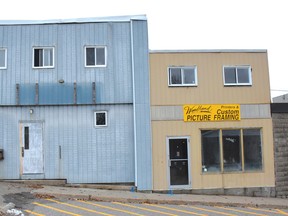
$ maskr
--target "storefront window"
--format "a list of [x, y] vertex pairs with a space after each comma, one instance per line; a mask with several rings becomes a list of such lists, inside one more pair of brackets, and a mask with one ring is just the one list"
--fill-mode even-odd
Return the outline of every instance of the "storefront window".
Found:
[[229, 130], [225, 129], [213, 130], [201, 130], [202, 161], [202, 173], [211, 172], [228, 172], [251, 171], [262, 170], [263, 166], [262, 149], [262, 136], [261, 129], [253, 128], [249, 129], [237, 129]]
[[242, 169], [241, 160], [241, 154], [240, 135], [240, 130], [224, 130], [222, 131], [223, 149], [223, 159], [224, 171], [239, 171]]
[[203, 130], [202, 132], [201, 130], [202, 144], [202, 172], [217, 172], [221, 171], [220, 160], [219, 131], [220, 130]]
[[261, 170], [262, 168], [262, 152], [261, 137], [261, 133], [260, 129], [244, 129], [243, 132], [244, 155], [244, 162], [245, 170]]

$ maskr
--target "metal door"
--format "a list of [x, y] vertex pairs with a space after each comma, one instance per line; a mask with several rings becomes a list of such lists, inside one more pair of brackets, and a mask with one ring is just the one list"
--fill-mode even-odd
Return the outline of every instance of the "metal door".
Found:
[[189, 185], [189, 162], [188, 157], [188, 138], [169, 138], [168, 140], [169, 154], [169, 165], [170, 177], [169, 175], [170, 181], [170, 186]]
[[21, 127], [22, 137], [21, 149], [22, 163], [22, 174], [39, 174], [43, 173], [43, 142], [42, 127], [42, 123], [22, 123], [20, 129]]

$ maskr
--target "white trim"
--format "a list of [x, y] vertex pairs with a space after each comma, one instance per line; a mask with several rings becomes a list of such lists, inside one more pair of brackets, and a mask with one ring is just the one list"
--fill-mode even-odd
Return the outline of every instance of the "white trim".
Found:
[[[188, 87], [191, 86], [193, 87], [198, 86], [198, 81], [197, 70], [197, 66], [195, 65], [193, 66], [170, 66], [167, 68], [168, 76], [168, 86], [171, 87], [186, 87], [184, 86]], [[181, 69], [181, 83], [183, 84], [171, 84], [170, 81], [171, 80], [170, 69], [172, 69], [173, 68], [177, 68]], [[184, 78], [183, 73], [184, 73], [183, 69], [194, 69], [195, 83], [193, 84], [184, 84]]]
[[[107, 127], [108, 125], [108, 116], [107, 111], [94, 111], [94, 127], [97, 128]], [[105, 125], [98, 125], [96, 124], [97, 120], [96, 117], [97, 113], [104, 113], [105, 115]]]
[[201, 49], [197, 50], [149, 50], [149, 53], [153, 54], [154, 53], [190, 53], [267, 53], [267, 49]]
[[[55, 47], [53, 46], [39, 46], [39, 47], [37, 46], [36, 48], [36, 46], [32, 48], [32, 68], [35, 69], [51, 68], [54, 68], [55, 66]], [[50, 66], [35, 66], [34, 57], [35, 59], [35, 52], [34, 54], [35, 49], [49, 50], [52, 49], [52, 65]], [[43, 65], [44, 63], [44, 57], [43, 59]], [[44, 56], [44, 51], [43, 54]]]
[[0, 20], [0, 25], [25, 25], [42, 24], [66, 24], [85, 23], [94, 23], [113, 22], [129, 22], [132, 20], [141, 20], [146, 21], [147, 19], [146, 15], [142, 14], [144, 15], [139, 14], [141, 15], [136, 15], [118, 16], [98, 17], [82, 18], [62, 19], [41, 20]]
[[[190, 164], [192, 160], [190, 158], [190, 136], [167, 136], [166, 139], [166, 146], [167, 164], [167, 175], [168, 187], [171, 189], [190, 189], [192, 188], [191, 173], [191, 166]], [[186, 185], [171, 185], [170, 167], [169, 164], [170, 164], [169, 141], [171, 139], [186, 139], [187, 141], [187, 154], [188, 172], [188, 184]]]
[[130, 23], [130, 31], [131, 49], [131, 63], [132, 77], [133, 95], [133, 125], [134, 143], [134, 176], [135, 186], [137, 189], [138, 185], [138, 161], [137, 140], [137, 125], [136, 111], [136, 107], [135, 103], [136, 103], [135, 76], [135, 68], [134, 49], [134, 41], [133, 24], [133, 20], [131, 20]]
[[4, 56], [5, 60], [4, 58], [4, 67], [1, 67], [0, 65], [0, 69], [7, 69], [7, 48], [0, 48], [0, 50], [4, 50], [5, 51]]
[[[84, 62], [85, 68], [92, 68], [107, 67], [107, 46], [101, 45], [88, 45], [84, 46]], [[87, 65], [86, 58], [86, 49], [88, 48], [94, 48], [95, 56], [95, 64], [93, 65]], [[103, 65], [97, 65], [97, 60], [96, 49], [98, 48], [104, 48], [105, 62], [105, 64]]]
[[[250, 65], [223, 65], [222, 72], [223, 78], [223, 82], [224, 86], [252, 86], [252, 70]], [[236, 68], [236, 83], [225, 83], [225, 70], [223, 69], [228, 68], [230, 67], [231, 68]], [[247, 69], [248, 67], [249, 79], [249, 83], [238, 83], [238, 79], [237, 72], [238, 69], [242, 69], [240, 68], [243, 68]]]

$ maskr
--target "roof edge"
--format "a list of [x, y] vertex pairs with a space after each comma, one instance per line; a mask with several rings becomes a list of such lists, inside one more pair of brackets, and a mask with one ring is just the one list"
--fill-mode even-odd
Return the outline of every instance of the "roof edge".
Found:
[[128, 22], [132, 20], [147, 20], [147, 19], [146, 15], [126, 15], [124, 16], [115, 16], [99, 17], [81, 18], [61, 19], [41, 20], [0, 20], [0, 25], [23, 25], [42, 24], [60, 24], [79, 23], [83, 23], [112, 22]]
[[196, 49], [198, 50], [149, 50], [149, 53], [267, 53], [267, 49], [198, 49], [200, 50]]

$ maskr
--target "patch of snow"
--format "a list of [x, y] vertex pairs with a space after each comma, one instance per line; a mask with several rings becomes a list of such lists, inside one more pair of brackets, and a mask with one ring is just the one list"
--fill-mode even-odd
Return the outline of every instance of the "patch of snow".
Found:
[[15, 209], [9, 209], [11, 210], [7, 210], [7, 213], [14, 216], [24, 216], [24, 213], [23, 215], [22, 211]]

